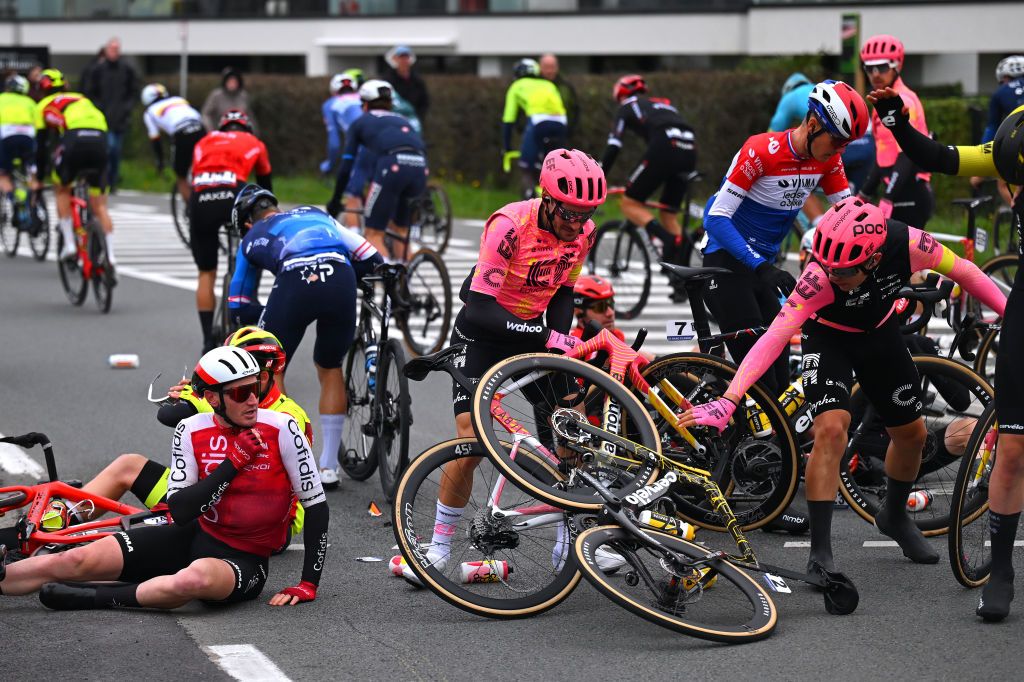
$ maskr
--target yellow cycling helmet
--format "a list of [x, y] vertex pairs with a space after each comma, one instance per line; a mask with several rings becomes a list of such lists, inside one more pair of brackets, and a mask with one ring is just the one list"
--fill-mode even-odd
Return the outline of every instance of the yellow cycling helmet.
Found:
[[42, 90], [47, 92], [64, 89], [66, 86], [66, 81], [63, 73], [56, 69], [50, 69], [42, 70], [39, 81], [39, 85]]
[[245, 326], [228, 336], [223, 345], [232, 346], [244, 349], [254, 356], [261, 367], [268, 370], [273, 374], [277, 374], [283, 371], [286, 365], [286, 357], [280, 340], [272, 333], [255, 326]]

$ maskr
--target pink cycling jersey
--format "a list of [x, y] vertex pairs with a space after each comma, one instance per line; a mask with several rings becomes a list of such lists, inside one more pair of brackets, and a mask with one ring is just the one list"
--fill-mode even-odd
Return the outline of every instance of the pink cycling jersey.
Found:
[[[901, 150], [891, 130], [882, 124], [876, 109], [872, 109], [872, 126], [876, 147], [876, 163], [881, 168], [887, 168], [894, 165]], [[905, 83], [901, 78], [897, 78], [892, 87], [899, 94], [908, 108], [910, 121], [913, 127], [925, 135], [929, 135], [924, 109], [918, 97]], [[918, 179], [929, 181], [932, 173], [922, 172], [917, 174]]]
[[[253, 428], [267, 445], [267, 449], [259, 454], [234, 477], [198, 520], [204, 531], [233, 548], [261, 556], [268, 556], [285, 544], [290, 523], [293, 495], [307, 509], [326, 500], [316, 463], [304, 434], [293, 417], [285, 413], [259, 409], [256, 424]], [[173, 437], [171, 469], [167, 497], [205, 478], [223, 462], [238, 430], [219, 426], [212, 413], [201, 413], [180, 421]]]
[[595, 225], [589, 220], [575, 240], [566, 242], [538, 226], [538, 213], [541, 203], [540, 199], [510, 203], [496, 212], [488, 219], [481, 237], [479, 256], [470, 287], [471, 291], [494, 297], [503, 308], [521, 319], [528, 320], [538, 317], [546, 310], [553, 296], [560, 286], [573, 286], [581, 272], [583, 264], [595, 238]]

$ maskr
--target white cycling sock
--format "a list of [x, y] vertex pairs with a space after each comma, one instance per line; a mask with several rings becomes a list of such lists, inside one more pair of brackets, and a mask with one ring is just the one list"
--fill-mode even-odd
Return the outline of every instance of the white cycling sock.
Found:
[[105, 243], [107, 255], [107, 259], [108, 263], [112, 265], [116, 265], [116, 260], [113, 247], [113, 233], [109, 233], [104, 235], [105, 239]]
[[73, 228], [73, 222], [71, 217], [66, 218], [61, 218], [58, 223], [59, 229], [63, 237], [64, 243], [64, 249], [62, 255], [73, 253], [76, 249], [75, 245], [76, 243]]
[[561, 569], [568, 555], [569, 547], [566, 541], [567, 535], [566, 523], [562, 522], [557, 525], [556, 530], [556, 538], [552, 553], [552, 562], [553, 568], [557, 571]]
[[428, 553], [434, 556], [447, 558], [450, 553], [452, 539], [456, 532], [456, 526], [462, 517], [465, 509], [446, 506], [438, 500], [436, 507], [435, 523], [430, 547]]
[[339, 468], [338, 452], [342, 442], [342, 436], [346, 415], [342, 414], [320, 414], [320, 419], [322, 434], [322, 450], [319, 462], [321, 469], [335, 469]]

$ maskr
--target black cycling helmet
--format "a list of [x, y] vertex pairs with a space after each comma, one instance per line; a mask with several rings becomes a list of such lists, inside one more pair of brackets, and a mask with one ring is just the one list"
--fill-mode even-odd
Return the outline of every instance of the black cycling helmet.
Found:
[[273, 193], [255, 184], [247, 184], [236, 196], [233, 206], [231, 216], [232, 225], [242, 234], [246, 233], [248, 229], [247, 223], [251, 221], [252, 214], [269, 206], [279, 206], [279, 201]]
[[1018, 107], [1005, 118], [995, 133], [992, 150], [994, 164], [1002, 179], [1012, 185], [1024, 185], [1024, 105]]

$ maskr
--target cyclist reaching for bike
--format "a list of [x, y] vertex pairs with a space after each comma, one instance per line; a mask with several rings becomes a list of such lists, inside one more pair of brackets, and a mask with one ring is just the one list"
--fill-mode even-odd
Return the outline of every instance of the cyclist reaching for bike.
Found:
[[[865, 132], [869, 116], [865, 102], [849, 85], [840, 81], [825, 81], [816, 85], [809, 96], [803, 122], [797, 127], [781, 133], [763, 133], [749, 137], [733, 159], [719, 191], [707, 201], [704, 224], [708, 237], [703, 260], [705, 266], [727, 268], [732, 274], [712, 279], [707, 289], [707, 301], [723, 333], [765, 325], [780, 311], [779, 295], [788, 295], [796, 282], [792, 274], [774, 265], [781, 243], [814, 188], [820, 186], [833, 204], [850, 194], [840, 156], [842, 148]], [[788, 350], [781, 355], [765, 378], [769, 387], [777, 396], [789, 383]], [[742, 336], [726, 343], [734, 361], [740, 363], [749, 353], [756, 340]]]
[[173, 157], [171, 163], [179, 194], [187, 202], [191, 195], [191, 187], [188, 177], [192, 163], [194, 149], [199, 140], [206, 134], [201, 115], [185, 98], [178, 96], [171, 96], [163, 85], [158, 83], [150, 83], [143, 88], [140, 97], [144, 109], [143, 118], [152, 147], [158, 173], [162, 173], [165, 166], [163, 147], [161, 143], [161, 131], [172, 139]]
[[[582, 339], [589, 323], [596, 322], [609, 331], [621, 341], [626, 341], [624, 334], [616, 325], [614, 289], [610, 281], [597, 275], [581, 274], [574, 287], [574, 314], [577, 324], [569, 331], [574, 337]], [[639, 353], [649, 361], [654, 359], [654, 354], [642, 351]]]
[[239, 110], [230, 110], [221, 117], [218, 130], [210, 132], [196, 144], [193, 156], [192, 192], [190, 203], [190, 242], [193, 258], [198, 270], [198, 284], [196, 292], [196, 303], [203, 339], [203, 351], [208, 351], [217, 345], [218, 340], [213, 338], [213, 319], [216, 302], [215, 290], [221, 226], [232, 222], [232, 209], [237, 195], [251, 173], [255, 172], [259, 185], [271, 190], [271, 164], [265, 145], [253, 133], [251, 124], [246, 114]]
[[518, 161], [521, 179], [522, 196], [526, 199], [534, 198], [542, 161], [551, 150], [564, 147], [568, 137], [568, 120], [564, 103], [560, 92], [554, 83], [542, 77], [539, 63], [535, 59], [524, 58], [517, 62], [513, 70], [514, 80], [507, 90], [502, 119], [502, 138], [504, 159], [508, 159], [512, 151], [512, 133], [521, 109], [527, 120], [523, 130]]
[[[646, 141], [647, 147], [638, 165], [630, 174], [621, 205], [623, 215], [634, 225], [643, 226], [649, 235], [656, 237], [663, 243], [663, 261], [687, 265], [693, 244], [685, 244], [678, 215], [687, 187], [687, 175], [695, 169], [697, 155], [694, 131], [668, 99], [650, 97], [644, 77], [634, 74], [621, 77], [613, 87], [613, 98], [619, 105], [601, 161], [605, 174], [609, 172], [621, 149], [625, 130], [631, 130]], [[662, 190], [660, 202], [666, 206], [659, 210], [660, 222], [643, 203], [660, 186]]]
[[[63, 238], [63, 248], [58, 257], [72, 261], [77, 255], [77, 241], [74, 234], [71, 208], [72, 186], [79, 176], [84, 177], [89, 186], [89, 206], [105, 235], [106, 251], [108, 264], [113, 267], [116, 261], [112, 245], [113, 226], [107, 206], [108, 177], [107, 123], [104, 115], [90, 100], [80, 93], [67, 92], [64, 75], [56, 69], [45, 69], [39, 80], [39, 86], [45, 96], [37, 103], [35, 125], [37, 132], [36, 165], [37, 173], [36, 189], [40, 188], [40, 182], [47, 174], [52, 156], [59, 229]], [[48, 143], [57, 135], [60, 139], [51, 147]]]
[[276, 276], [274, 287], [259, 318], [260, 327], [279, 337], [287, 359], [292, 358], [310, 324], [316, 322], [316, 338], [313, 356], [321, 389], [319, 411], [323, 444], [320, 459], [322, 479], [329, 488], [338, 486], [338, 456], [348, 406], [342, 362], [354, 338], [356, 317], [356, 280], [372, 272], [383, 260], [370, 243], [318, 208], [304, 206], [285, 212], [279, 211], [277, 198], [270, 192], [254, 185], [247, 185], [238, 195], [232, 211], [232, 222], [242, 236], [228, 298], [229, 311], [240, 321], [252, 321], [260, 311], [254, 300], [261, 270], [271, 271]]
[[[36, 154], [36, 104], [28, 95], [30, 82], [24, 77], [15, 73], [6, 79], [3, 91], [0, 95], [0, 192], [11, 206], [15, 206], [13, 175], [16, 161], [21, 159], [23, 170], [33, 179]], [[21, 216], [11, 216], [11, 221], [17, 221]]]
[[793, 291], [769, 327], [747, 355], [722, 398], [686, 411], [679, 421], [684, 426], [705, 425], [723, 429], [748, 390], [788, 344], [793, 334], [802, 328], [803, 386], [814, 420], [814, 443], [806, 469], [805, 481], [810, 521], [811, 543], [808, 572], [835, 571], [831, 540], [831, 519], [838, 488], [840, 461], [846, 449], [850, 417], [850, 395], [854, 374], [885, 426], [891, 439], [886, 455], [886, 492], [884, 505], [875, 518], [878, 530], [897, 541], [905, 556], [918, 563], [936, 563], [938, 557], [906, 512], [906, 501], [918, 474], [927, 433], [921, 414], [923, 405], [919, 375], [893, 312], [898, 292], [916, 271], [931, 269], [948, 276], [1000, 314], [1006, 302], [1002, 292], [974, 264], [953, 254], [927, 233], [884, 216], [880, 208], [850, 196], [829, 209], [819, 223], [813, 245], [813, 261], [804, 269]]
[[341, 208], [340, 199], [347, 186], [356, 163], [357, 155], [368, 152], [375, 158], [364, 210], [366, 237], [376, 250], [387, 257], [406, 258], [406, 244], [394, 243], [394, 252], [390, 251], [385, 244], [385, 232], [390, 226], [400, 238], [407, 234], [411, 213], [411, 202], [425, 193], [428, 170], [424, 141], [404, 117], [392, 111], [392, 88], [386, 81], [370, 80], [363, 84], [359, 91], [365, 113], [350, 126], [334, 192], [326, 208], [331, 216], [337, 215]]
[[[898, 92], [891, 88], [872, 91], [870, 96], [882, 121], [891, 131], [905, 153], [919, 166], [929, 171], [952, 175], [996, 177], [1013, 186], [1013, 208], [1017, 224], [1020, 259], [1006, 308], [1007, 312], [1002, 325], [1000, 344], [1003, 348], [1018, 349], [1024, 346], [1024, 275], [1020, 266], [1024, 264], [1024, 113], [1024, 105], [1017, 107], [999, 126], [992, 142], [976, 146], [943, 146], [917, 131], [911, 123], [907, 106]], [[992, 559], [990, 578], [983, 591], [977, 613], [986, 620], [999, 621], [1007, 617], [1014, 592], [1012, 555], [1024, 494], [1024, 362], [1020, 352], [1007, 352], [996, 355], [996, 417], [999, 429], [998, 454], [989, 483], [991, 554]]]
[[[67, 552], [29, 558], [8, 567], [0, 585], [2, 595], [23, 595], [39, 590], [43, 605], [60, 610], [137, 607], [174, 609], [196, 599], [209, 603], [228, 604], [254, 599], [261, 593], [268, 576], [268, 556], [286, 540], [292, 501], [295, 496], [306, 510], [305, 553], [301, 582], [280, 591], [270, 601], [271, 606], [291, 605], [315, 599], [326, 553], [329, 512], [309, 445], [295, 421], [287, 415], [258, 408], [259, 365], [251, 355], [238, 348], [222, 347], [202, 356], [193, 375], [193, 387], [208, 401], [215, 412], [195, 415], [177, 424], [172, 444], [168, 504], [173, 524], [122, 531]], [[115, 581], [120, 583], [82, 584], [76, 581]]]

